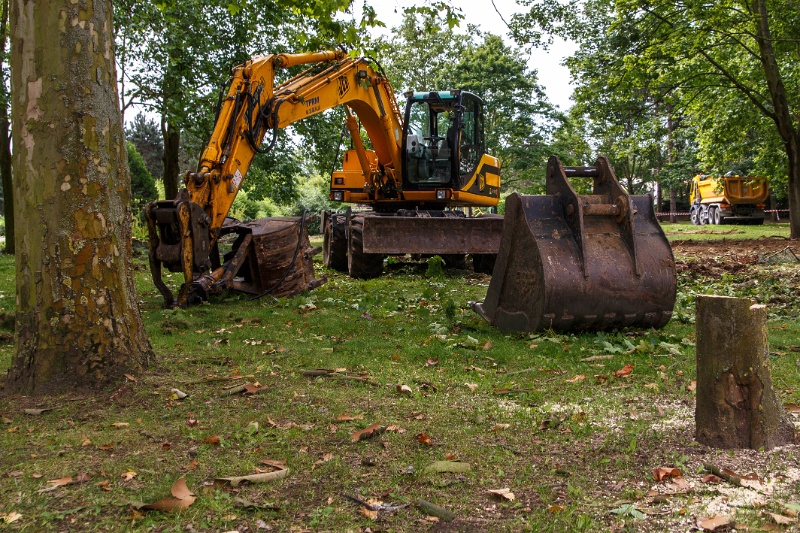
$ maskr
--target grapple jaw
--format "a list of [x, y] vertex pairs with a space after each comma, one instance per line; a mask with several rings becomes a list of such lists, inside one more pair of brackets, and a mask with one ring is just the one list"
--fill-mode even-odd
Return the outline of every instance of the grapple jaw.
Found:
[[[651, 195], [629, 195], [619, 184], [607, 160], [601, 156], [593, 167], [563, 167], [557, 157], [550, 157], [547, 173], [547, 195], [536, 196], [512, 194], [506, 200], [506, 210], [499, 252], [485, 301], [472, 306], [487, 321], [501, 329], [510, 331], [575, 330], [598, 330], [625, 327], [663, 327], [671, 317], [676, 295], [676, 273], [672, 250], [655, 217]], [[594, 177], [593, 195], [578, 195], [571, 186], [568, 177]]]
[[[183, 188], [176, 200], [152, 202], [146, 209], [149, 238], [149, 262], [154, 284], [162, 294], [165, 307], [184, 307], [201, 302], [229, 290], [236, 290], [255, 295], [271, 294], [278, 297], [286, 297], [315, 288], [327, 280], [315, 278], [312, 258], [322, 248], [311, 248], [304, 217], [275, 217], [240, 223], [230, 219], [220, 228], [209, 228], [210, 219], [200, 205], [191, 201]], [[162, 279], [162, 264], [170, 271], [183, 273], [184, 281], [176, 297]], [[230, 251], [220, 257], [220, 239], [227, 235], [234, 236]]]

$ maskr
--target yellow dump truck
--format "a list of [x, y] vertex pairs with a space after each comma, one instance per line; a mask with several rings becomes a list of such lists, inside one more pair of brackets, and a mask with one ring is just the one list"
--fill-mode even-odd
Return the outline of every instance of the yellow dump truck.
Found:
[[698, 175], [692, 179], [690, 191], [690, 216], [692, 223], [697, 225], [734, 223], [749, 224], [762, 224], [765, 217], [764, 210], [769, 193], [766, 179], [761, 177], [745, 177], [730, 175], [719, 177], [708, 175]]

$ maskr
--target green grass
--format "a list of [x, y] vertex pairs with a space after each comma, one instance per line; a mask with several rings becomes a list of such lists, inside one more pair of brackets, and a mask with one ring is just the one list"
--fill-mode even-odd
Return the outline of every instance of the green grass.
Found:
[[768, 221], [761, 225], [736, 225], [732, 224], [696, 226], [688, 222], [671, 223], [662, 221], [662, 228], [670, 241], [681, 240], [704, 241], [710, 241], [726, 239], [730, 240], [781, 237], [788, 238], [790, 230], [788, 222], [774, 222]]
[[[488, 326], [468, 308], [466, 301], [483, 299], [490, 278], [465, 271], [447, 271], [445, 277], [427, 278], [425, 263], [393, 262], [384, 278], [363, 282], [317, 267], [329, 281], [313, 292], [288, 299], [251, 301], [235, 294], [188, 310], [164, 310], [141, 259], [136, 271], [143, 316], [158, 359], [153, 367], [115, 388], [95, 394], [42, 398], [0, 397], [0, 516], [14, 512], [23, 516], [0, 531], [82, 530], [196, 531], [271, 530], [428, 530], [433, 524], [412, 505], [420, 498], [457, 513], [453, 531], [531, 531], [685, 530], [716, 496], [699, 471], [703, 461], [755, 470], [764, 479], [799, 467], [795, 448], [773, 453], [719, 452], [693, 442], [694, 294], [711, 292], [771, 300], [769, 326], [774, 380], [784, 402], [800, 403], [797, 357], [798, 310], [796, 265], [755, 265], [740, 273], [709, 277], [681, 273], [675, 317], [662, 331], [637, 330], [576, 335], [503, 333]], [[134, 511], [130, 502], [150, 503], [168, 496], [171, 484], [183, 475], [198, 500], [179, 514]], [[264, 459], [285, 460], [290, 472], [284, 480], [235, 488], [214, 487], [214, 478], [253, 474]], [[696, 490], [667, 497], [665, 504], [654, 499], [652, 470], [661, 466], [678, 466]], [[374, 522], [341, 494], [407, 506]], [[13, 259], [0, 256], [0, 306], [6, 314], [14, 309]], [[780, 512], [784, 504], [800, 502], [797, 486], [783, 483], [767, 501], [767, 511]], [[468, 462], [472, 468], [466, 473], [422, 473], [427, 465], [447, 458]], [[756, 528], [768, 523], [761, 510], [742, 506], [731, 511], [737, 521]], [[369, 382], [304, 375], [302, 369], [346, 369], [347, 375], [369, 377]], [[390, 429], [370, 439], [351, 443], [350, 434], [376, 422]], [[49, 480], [88, 473], [89, 481], [42, 492]], [[254, 395], [224, 395], [225, 387], [246, 381], [265, 387]], [[7, 336], [0, 346], [0, 374], [10, 366], [12, 347]], [[515, 501], [500, 500], [487, 491], [510, 487]], [[40, 416], [24, 415], [23, 408], [54, 408]], [[626, 377], [613, 376], [628, 363], [634, 371]], [[183, 401], [172, 398], [173, 387], [189, 394]], [[237, 498], [244, 498], [260, 507], [246, 509]], [[433, 446], [419, 442], [422, 433], [430, 437]], [[121, 475], [130, 470], [137, 475], [127, 482]], [[409, 386], [411, 393], [399, 392], [398, 385]], [[218, 435], [218, 446], [205, 440]]]

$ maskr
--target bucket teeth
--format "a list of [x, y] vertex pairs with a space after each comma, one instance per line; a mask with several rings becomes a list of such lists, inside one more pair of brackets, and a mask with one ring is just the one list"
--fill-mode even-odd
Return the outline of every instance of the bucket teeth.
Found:
[[[548, 165], [546, 195], [532, 196], [513, 194], [508, 197], [499, 252], [485, 301], [472, 305], [476, 312], [490, 323], [502, 329], [515, 331], [570, 330], [597, 330], [624, 327], [663, 327], [671, 317], [676, 295], [676, 272], [671, 248], [655, 217], [652, 197], [648, 195], [629, 195], [619, 184], [607, 160], [601, 156], [593, 167], [563, 167], [557, 157], [552, 157]], [[577, 195], [567, 177], [585, 176], [594, 178], [593, 195]]]

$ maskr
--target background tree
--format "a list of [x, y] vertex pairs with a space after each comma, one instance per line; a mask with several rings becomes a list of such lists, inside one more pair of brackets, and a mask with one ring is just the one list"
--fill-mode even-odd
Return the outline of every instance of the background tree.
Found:
[[154, 179], [146, 167], [142, 157], [138, 152], [133, 142], [127, 141], [126, 145], [127, 159], [130, 178], [131, 202], [131, 208], [134, 216], [138, 216], [147, 203], [156, 199], [158, 194]]
[[9, 4], [8, 0], [3, 0], [0, 16], [0, 180], [2, 184], [2, 205], [5, 224], [5, 252], [9, 254], [15, 254], [15, 246], [14, 242], [15, 234], [12, 169], [10, 122], [9, 114], [10, 104], [8, 57], [7, 45], [9, 36], [8, 32]]
[[114, 47], [110, 0], [93, 1], [91, 10], [72, 0], [13, 0], [11, 13], [13, 105], [12, 109], [17, 237], [16, 280], [17, 284], [16, 341], [14, 357], [6, 384], [12, 392], [39, 393], [70, 386], [92, 386], [115, 380], [147, 363], [152, 354], [136, 303], [131, 267], [130, 194], [114, 59]]
[[[697, 156], [706, 170], [721, 172], [738, 162], [752, 160], [754, 172], [769, 177], [773, 189], [786, 182], [791, 219], [791, 238], [800, 238], [800, 74], [795, 67], [798, 59], [797, 35], [800, 31], [800, 18], [795, 3], [787, 0], [728, 0], [712, 3], [690, 0], [675, 2], [664, 0], [588, 0], [557, 7], [549, 0], [531, 6], [530, 11], [515, 18], [512, 25], [521, 41], [536, 43], [537, 31], [547, 28], [580, 41], [586, 62], [572, 62], [572, 72], [575, 77], [601, 75], [609, 78], [601, 90], [585, 97], [586, 104], [606, 111], [604, 97], [630, 101], [640, 91], [639, 103], [646, 103], [649, 98], [659, 108], [653, 116], [668, 130], [667, 140], [660, 143], [667, 147], [665, 167], [683, 158], [677, 151], [676, 135], [690, 138], [679, 131], [681, 127], [691, 128]], [[607, 56], [593, 53], [604, 49], [614, 52]]]
[[140, 112], [125, 126], [125, 135], [127, 140], [133, 143], [137, 152], [141, 155], [144, 164], [148, 171], [154, 179], [163, 179], [163, 140], [159, 126], [154, 119], [146, 117], [145, 114]]

